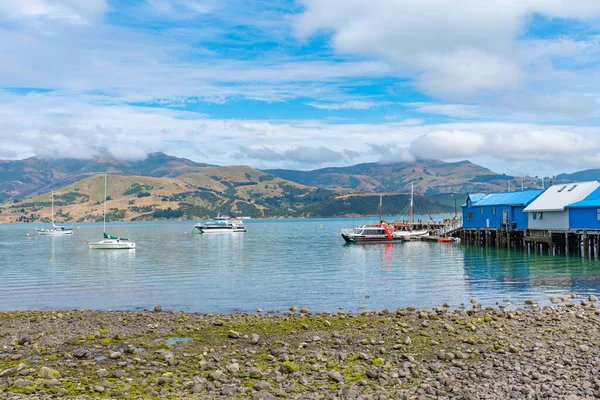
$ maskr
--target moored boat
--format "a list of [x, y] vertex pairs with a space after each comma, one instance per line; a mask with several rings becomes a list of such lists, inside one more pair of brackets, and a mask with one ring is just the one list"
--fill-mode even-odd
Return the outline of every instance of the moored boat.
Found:
[[54, 223], [54, 191], [52, 191], [51, 196], [51, 210], [52, 228], [35, 228], [35, 230], [39, 235], [46, 236], [56, 236], [71, 235], [73, 232], [72, 227], [68, 226], [59, 226]]
[[127, 238], [123, 238], [115, 236], [110, 235], [106, 233], [106, 219], [107, 177], [107, 171], [104, 174], [104, 199], [103, 222], [103, 240], [98, 241], [94, 242], [88, 242], [89, 249], [105, 250], [116, 249], [135, 249], [135, 243]]
[[216, 233], [238, 233], [247, 232], [242, 221], [238, 219], [233, 219], [229, 217], [223, 216], [219, 216], [215, 218], [195, 225], [195, 228], [198, 229], [199, 233], [207, 234]]
[[369, 243], [388, 242], [403, 241], [406, 239], [397, 233], [400, 232], [395, 231], [394, 227], [388, 224], [383, 221], [382, 206], [382, 196], [380, 195], [379, 211], [380, 215], [380, 222], [376, 225], [364, 225], [351, 229], [342, 229], [342, 236], [346, 243]]

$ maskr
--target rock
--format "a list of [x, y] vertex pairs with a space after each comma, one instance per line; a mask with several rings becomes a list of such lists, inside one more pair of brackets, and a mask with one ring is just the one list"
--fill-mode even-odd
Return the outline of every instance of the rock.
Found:
[[538, 305], [540, 301], [532, 299], [527, 299], [526, 301], [525, 299], [525, 304], [528, 305]]
[[128, 354], [134, 354], [136, 350], [135, 346], [131, 345], [133, 344], [128, 344], [124, 350], [125, 353]]
[[100, 393], [101, 393], [105, 392], [106, 388], [100, 385], [95, 385], [94, 387], [94, 391]]
[[598, 298], [594, 295], [590, 295], [588, 300], [593, 303], [594, 303], [598, 302]]
[[122, 392], [119, 390], [113, 390], [110, 394], [112, 398], [119, 398], [124, 396], [123, 392]]
[[108, 376], [108, 371], [105, 369], [99, 369], [96, 373], [96, 375], [100, 378], [104, 378]]
[[122, 356], [122, 354], [121, 353], [117, 351], [118, 352], [111, 352], [109, 356], [109, 358], [114, 360], [117, 359], [121, 358]]
[[289, 309], [289, 311], [294, 312], [298, 311], [299, 308], [296, 306], [291, 306]]
[[579, 346], [579, 350], [586, 353], [590, 351], [591, 350], [590, 347], [584, 344], [583, 344]]
[[410, 345], [412, 342], [411, 338], [407, 336], [404, 340], [403, 343], [405, 345]]
[[162, 310], [162, 306], [159, 304], [158, 304], [154, 306], [154, 312], [161, 312]]
[[240, 370], [240, 367], [238, 363], [231, 363], [233, 364], [229, 364], [226, 368], [229, 372], [233, 374], [237, 374]]
[[368, 369], [366, 372], [367, 377], [371, 379], [378, 379], [379, 377], [379, 373], [374, 369]]
[[337, 371], [330, 371], [328, 374], [330, 379], [335, 382], [339, 383], [343, 382], [344, 379], [341, 373]]
[[259, 381], [253, 385], [253, 388], [258, 391], [264, 391], [269, 390], [271, 389], [271, 385], [267, 382], [262, 380], [260, 381]]
[[126, 374], [126, 372], [125, 371], [121, 369], [118, 369], [113, 371], [112, 376], [117, 379], [119, 379], [123, 378]]
[[88, 356], [88, 352], [86, 349], [82, 348], [78, 348], [74, 350], [73, 351], [72, 353], [73, 357], [80, 359], [84, 358]]
[[175, 363], [175, 357], [173, 353], [171, 352], [167, 353], [166, 353], [164, 357], [166, 362], [168, 366], [173, 366]]
[[13, 384], [13, 386], [22, 387], [26, 386], [30, 386], [34, 384], [35, 383], [29, 380], [25, 380], [21, 378], [18, 378]]
[[255, 345], [259, 343], [260, 337], [258, 334], [252, 334], [250, 337], [250, 342]]
[[229, 338], [237, 339], [241, 336], [240, 335], [238, 332], [231, 330], [229, 330], [228, 335]]
[[210, 378], [215, 381], [219, 381], [223, 379], [225, 376], [225, 375], [222, 371], [218, 370], [211, 372], [209, 375]]
[[235, 395], [237, 393], [238, 389], [234, 386], [225, 386], [222, 388], [221, 395], [231, 397]]
[[33, 344], [33, 340], [32, 336], [28, 335], [26, 335], [19, 338], [18, 343], [19, 345], [23, 346], [29, 344], [29, 345]]
[[39, 376], [43, 378], [50, 379], [59, 379], [61, 376], [60, 372], [54, 369], [53, 369], [46, 367], [42, 367], [39, 372]]
[[478, 300], [475, 298], [471, 298], [470, 300], [471, 304], [478, 304]]
[[13, 376], [18, 372], [16, 368], [10, 368], [0, 372], [0, 378]]
[[256, 313], [263, 313], [264, 311], [264, 310], [259, 308], [259, 309], [256, 310]]
[[552, 296], [551, 298], [550, 296], [550, 300], [552, 304], [557, 304], [561, 301], [557, 298], [559, 297]]
[[302, 308], [300, 311], [300, 313], [306, 315], [311, 314], [310, 310], [307, 308]]
[[437, 372], [441, 370], [442, 368], [442, 364], [440, 363], [433, 363], [428, 366], [429, 370], [431, 370], [433, 372]]

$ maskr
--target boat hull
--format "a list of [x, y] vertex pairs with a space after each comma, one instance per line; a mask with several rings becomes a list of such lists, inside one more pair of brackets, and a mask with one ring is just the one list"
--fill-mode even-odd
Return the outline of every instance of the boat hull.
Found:
[[41, 236], [61, 236], [70, 235], [72, 234], [72, 230], [38, 230], [37, 233]]
[[242, 233], [247, 231], [244, 227], [209, 227], [198, 225], [194, 227], [200, 232], [198, 233], [207, 234], [212, 234], [233, 233]]
[[126, 241], [106, 240], [95, 242], [89, 242], [87, 246], [91, 249], [102, 250], [128, 250], [135, 249], [135, 243]]
[[398, 242], [402, 242], [406, 239], [399, 237], [392, 237], [392, 239], [385, 236], [383, 237], [372, 237], [356, 236], [352, 235], [342, 234], [342, 236], [346, 243], [387, 243]]

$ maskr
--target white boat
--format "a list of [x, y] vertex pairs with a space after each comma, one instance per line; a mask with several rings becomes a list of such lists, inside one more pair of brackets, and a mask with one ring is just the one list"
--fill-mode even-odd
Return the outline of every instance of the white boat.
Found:
[[104, 191], [104, 199], [103, 222], [103, 235], [104, 239], [99, 241], [93, 242], [88, 242], [88, 247], [91, 249], [105, 250], [116, 249], [135, 249], [135, 243], [127, 238], [122, 238], [115, 236], [110, 235], [106, 233], [106, 212], [107, 172], [105, 172]]
[[53, 197], [54, 193], [52, 190], [51, 195], [51, 210], [52, 228], [35, 228], [35, 230], [39, 235], [48, 236], [55, 236], [72, 235], [72, 227], [68, 226], [63, 226], [55, 225], [54, 220], [54, 206]]
[[373, 243], [402, 241], [406, 240], [403, 236], [399, 235], [393, 226], [388, 224], [383, 221], [382, 206], [382, 196], [380, 195], [379, 211], [380, 215], [380, 222], [376, 225], [364, 225], [351, 229], [341, 229], [343, 239], [348, 243]]
[[237, 233], [246, 232], [245, 228], [242, 221], [238, 219], [234, 219], [224, 216], [219, 216], [215, 218], [201, 223], [195, 224], [195, 228], [201, 233], [205, 234], [220, 233]]

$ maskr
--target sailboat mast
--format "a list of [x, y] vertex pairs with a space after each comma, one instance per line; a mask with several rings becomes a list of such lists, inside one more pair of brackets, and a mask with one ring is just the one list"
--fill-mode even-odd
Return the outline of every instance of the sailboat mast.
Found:
[[380, 194], [379, 210], [380, 212], [380, 225], [383, 221], [382, 214], [382, 195]]
[[412, 230], [413, 222], [413, 215], [414, 197], [414, 182], [411, 182], [411, 190], [410, 209], [410, 220], [409, 220], [411, 228]]
[[54, 226], [54, 215], [53, 198], [53, 191], [52, 189], [51, 196], [51, 214], [52, 226]]
[[107, 173], [105, 170], [104, 189], [104, 202], [103, 221], [103, 232], [106, 232], [105, 226], [106, 224], [106, 207], [107, 187]]

